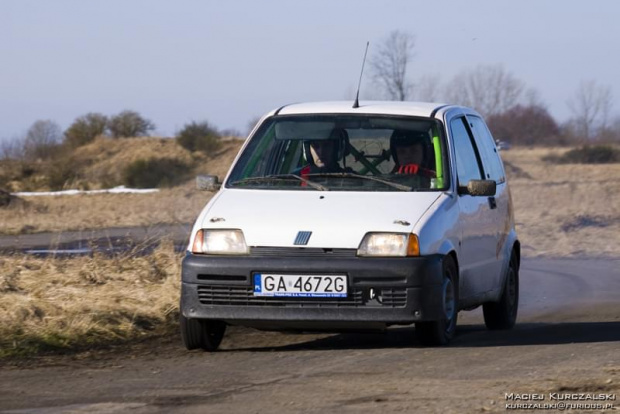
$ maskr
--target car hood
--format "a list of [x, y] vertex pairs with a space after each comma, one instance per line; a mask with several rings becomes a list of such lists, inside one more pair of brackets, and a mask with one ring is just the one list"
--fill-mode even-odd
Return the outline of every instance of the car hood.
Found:
[[222, 190], [205, 208], [195, 225], [193, 235], [200, 228], [242, 229], [248, 246], [293, 247], [297, 234], [301, 231], [313, 232], [305, 247], [340, 248], [357, 248], [367, 232], [411, 232], [418, 221], [442, 193], [438, 192], [339, 192], [302, 191], [236, 190]]

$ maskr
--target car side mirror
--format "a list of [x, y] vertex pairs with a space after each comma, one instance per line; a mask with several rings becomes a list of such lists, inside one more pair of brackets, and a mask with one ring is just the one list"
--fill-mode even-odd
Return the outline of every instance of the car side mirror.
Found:
[[470, 180], [467, 185], [467, 187], [459, 187], [458, 193], [461, 195], [482, 196], [491, 197], [496, 194], [496, 182], [493, 180]]
[[221, 185], [217, 176], [211, 175], [198, 175], [196, 178], [196, 186], [198, 190], [205, 191], [216, 191], [220, 189]]

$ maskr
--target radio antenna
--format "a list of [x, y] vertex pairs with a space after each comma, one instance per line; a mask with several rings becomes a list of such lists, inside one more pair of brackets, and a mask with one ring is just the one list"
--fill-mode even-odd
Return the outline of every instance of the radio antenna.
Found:
[[362, 77], [365, 63], [368, 49], [369, 45], [369, 41], [367, 41], [367, 43], [363, 60], [362, 67], [358, 84], [355, 100], [353, 106], [353, 108], [359, 108], [359, 92], [360, 90]]

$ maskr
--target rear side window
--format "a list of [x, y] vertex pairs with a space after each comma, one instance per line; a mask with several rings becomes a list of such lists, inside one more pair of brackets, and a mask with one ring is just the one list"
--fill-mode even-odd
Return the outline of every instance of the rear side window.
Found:
[[481, 173], [476, 154], [474, 150], [470, 136], [464, 123], [466, 118], [459, 117], [454, 119], [450, 123], [450, 128], [455, 148], [456, 158], [456, 163], [459, 186], [466, 186], [469, 181], [474, 179], [481, 180]]
[[505, 181], [504, 171], [492, 136], [482, 119], [476, 116], [467, 115], [467, 119], [469, 120], [472, 131], [483, 162], [486, 179], [490, 179], [500, 183]]

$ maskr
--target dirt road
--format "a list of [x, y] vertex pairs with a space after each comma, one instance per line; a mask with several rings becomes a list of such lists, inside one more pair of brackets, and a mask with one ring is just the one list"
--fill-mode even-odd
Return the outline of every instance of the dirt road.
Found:
[[[489, 332], [484, 327], [480, 310], [461, 313], [458, 334], [452, 345], [444, 348], [423, 348], [416, 343], [414, 328], [395, 328], [379, 334], [293, 334], [269, 333], [239, 328], [230, 329], [220, 353], [184, 352], [177, 337], [167, 338], [117, 350], [73, 356], [36, 359], [21, 364], [5, 363], [0, 368], [0, 411], [28, 413], [268, 413], [302, 412], [306, 413], [411, 412], [462, 413], [507, 412], [506, 404], [582, 404], [568, 412], [612, 412], [610, 406], [620, 409], [620, 260], [525, 259], [521, 271], [521, 309], [517, 327], [508, 332]], [[567, 394], [579, 398], [606, 398], [602, 400], [560, 400]], [[603, 409], [589, 410], [591, 404], [602, 404]], [[543, 400], [515, 400], [515, 396]]]

